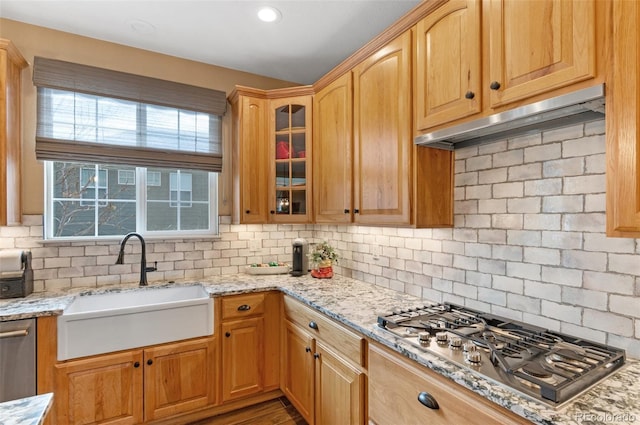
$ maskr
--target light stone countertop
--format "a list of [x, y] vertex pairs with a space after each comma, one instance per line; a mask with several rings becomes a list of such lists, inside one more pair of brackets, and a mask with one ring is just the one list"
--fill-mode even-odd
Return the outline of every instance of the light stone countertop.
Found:
[[0, 424], [5, 425], [38, 425], [42, 424], [47, 413], [52, 403], [53, 396], [52, 392], [47, 394], [39, 395], [0, 403]]
[[[229, 295], [268, 290], [280, 290], [357, 331], [369, 338], [392, 349], [525, 418], [536, 424], [552, 425], [640, 424], [640, 361], [629, 359], [623, 367], [569, 403], [554, 409], [517, 393], [513, 390], [482, 377], [469, 370], [456, 365], [434, 355], [425, 352], [378, 328], [376, 322], [378, 313], [389, 311], [396, 307], [416, 307], [430, 302], [413, 296], [337, 275], [332, 279], [314, 279], [309, 276], [300, 277], [239, 274], [213, 277], [188, 284], [199, 283], [213, 296]], [[76, 289], [58, 293], [33, 294], [25, 298], [10, 300], [0, 300], [0, 321], [59, 314], [75, 297], [101, 293], [141, 290], [135, 283], [94, 289]], [[142, 290], [152, 290], [156, 287], [187, 284], [183, 283], [153, 284]]]

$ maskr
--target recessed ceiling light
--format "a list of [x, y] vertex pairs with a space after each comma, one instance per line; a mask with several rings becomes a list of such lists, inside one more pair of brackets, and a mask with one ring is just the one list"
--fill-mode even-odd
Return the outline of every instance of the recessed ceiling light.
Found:
[[261, 21], [266, 22], [275, 22], [281, 19], [282, 16], [280, 11], [278, 9], [271, 7], [262, 7], [258, 12], [258, 17]]

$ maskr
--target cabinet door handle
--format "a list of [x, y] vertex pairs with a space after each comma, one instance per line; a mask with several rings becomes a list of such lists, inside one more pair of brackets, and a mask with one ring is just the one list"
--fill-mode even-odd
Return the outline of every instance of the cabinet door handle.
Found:
[[499, 82], [495, 81], [494, 81], [490, 83], [490, 89], [495, 91], [500, 89], [501, 85]]
[[359, 209], [355, 209], [353, 210], [354, 214], [359, 214]]
[[140, 366], [140, 362], [136, 362], [138, 361], [134, 362], [134, 365], [133, 363], [134, 368], [138, 368]]
[[314, 355], [313, 355], [315, 359], [317, 359], [321, 356], [320, 355], [319, 353], [314, 353]]
[[237, 310], [240, 311], [248, 311], [252, 308], [250, 307], [252, 306], [245, 304], [238, 306]]
[[275, 214], [275, 210], [271, 210], [270, 213], [271, 214], [273, 214], [271, 215]]
[[316, 322], [312, 321], [309, 323], [309, 327], [312, 329], [318, 330], [319, 328]]
[[227, 331], [225, 334], [225, 338], [226, 336], [227, 338], [231, 336], [231, 333]]
[[465, 97], [466, 99], [470, 99], [470, 100], [474, 98], [475, 97], [475, 93], [471, 91], [467, 91], [469, 92], [466, 92]]
[[344, 209], [344, 213], [347, 214], [348, 214], [350, 210], [348, 209]]
[[147, 360], [147, 365], [151, 365], [153, 364], [153, 360], [152, 359], [148, 359], [150, 360]]
[[245, 212], [246, 214], [250, 214], [250, 210], [246, 210]]
[[432, 409], [436, 410], [440, 408], [437, 402], [433, 396], [426, 392], [420, 392], [418, 396], [418, 401], [423, 405], [431, 409]]
[[305, 351], [308, 353], [309, 352], [311, 352], [311, 348], [309, 347], [305, 347]]

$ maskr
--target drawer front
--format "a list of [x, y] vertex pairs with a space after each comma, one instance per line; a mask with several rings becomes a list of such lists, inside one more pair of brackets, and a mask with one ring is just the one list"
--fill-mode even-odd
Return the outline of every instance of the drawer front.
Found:
[[224, 297], [221, 302], [222, 320], [241, 318], [264, 314], [265, 306], [265, 293], [257, 293], [253, 294], [246, 294], [235, 296]]
[[392, 425], [400, 423], [407, 425], [421, 425], [425, 424], [436, 425], [465, 424], [471, 425], [506, 424], [521, 424], [530, 423], [518, 416], [445, 378], [427, 370], [410, 364], [410, 359], [399, 359], [397, 354], [392, 354], [371, 344], [369, 351], [369, 422], [378, 425]]
[[322, 314], [289, 297], [285, 297], [284, 302], [285, 314], [288, 319], [301, 326], [311, 335], [315, 338], [320, 340], [342, 354], [342, 356], [357, 365], [366, 366], [365, 361], [365, 350], [364, 348], [365, 340], [361, 337], [338, 324]]

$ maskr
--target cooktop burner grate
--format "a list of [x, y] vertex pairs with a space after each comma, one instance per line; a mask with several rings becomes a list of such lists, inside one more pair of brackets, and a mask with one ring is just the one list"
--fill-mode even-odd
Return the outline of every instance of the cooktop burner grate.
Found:
[[449, 303], [443, 303], [411, 309], [400, 309], [378, 316], [378, 325], [425, 351], [438, 355], [554, 407], [558, 406], [592, 385], [623, 365], [625, 360], [625, 354], [623, 350], [563, 334]]

